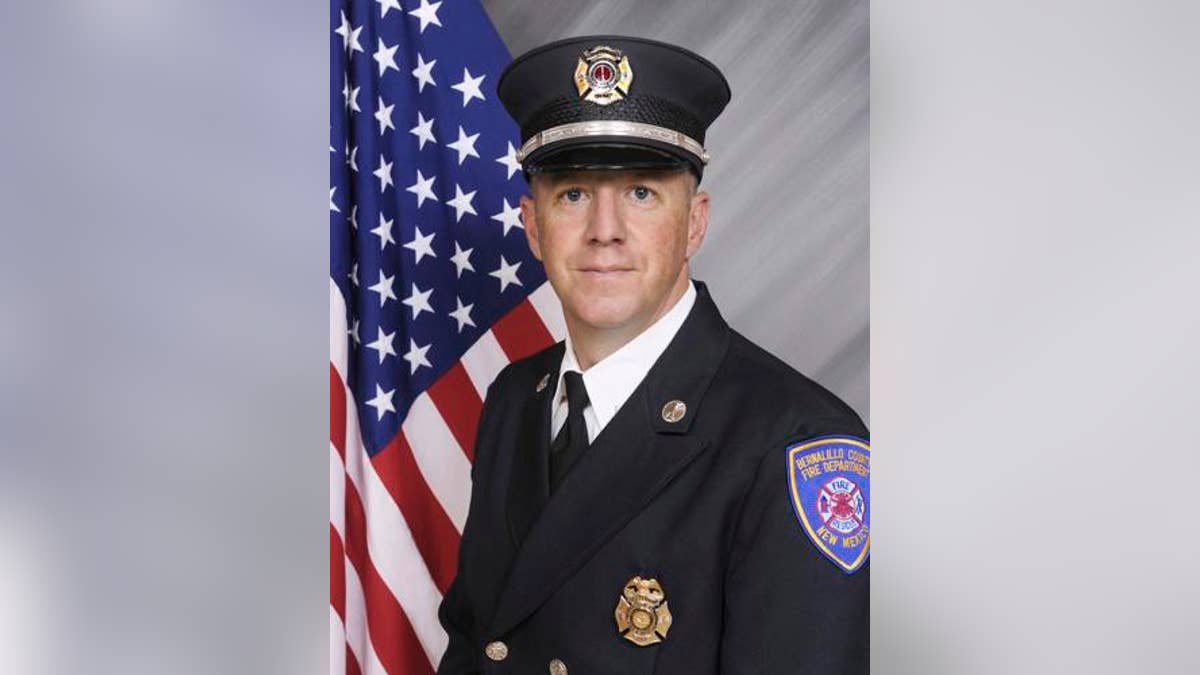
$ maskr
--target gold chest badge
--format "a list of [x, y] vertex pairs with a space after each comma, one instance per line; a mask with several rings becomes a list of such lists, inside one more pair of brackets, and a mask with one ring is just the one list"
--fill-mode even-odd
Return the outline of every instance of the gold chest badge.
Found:
[[607, 105], [627, 97], [633, 77], [633, 73], [628, 57], [623, 55], [621, 51], [604, 45], [599, 45], [585, 51], [578, 60], [574, 75], [574, 79], [579, 95], [585, 100], [601, 105]]
[[656, 579], [643, 579], [638, 575], [628, 581], [623, 589], [615, 611], [615, 617], [618, 630], [624, 638], [640, 646], [645, 646], [660, 642], [665, 639], [672, 622], [672, 617], [668, 607], [664, 591]]

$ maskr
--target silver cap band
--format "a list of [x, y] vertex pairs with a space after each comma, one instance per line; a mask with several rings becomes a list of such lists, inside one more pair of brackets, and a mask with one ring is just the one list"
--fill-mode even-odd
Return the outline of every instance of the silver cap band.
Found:
[[517, 161], [522, 162], [531, 153], [541, 147], [564, 140], [592, 136], [621, 136], [654, 140], [675, 146], [685, 150], [699, 158], [702, 164], [707, 165], [710, 156], [700, 143], [685, 134], [666, 128], [643, 123], [614, 120], [594, 120], [583, 122], [569, 123], [547, 129], [529, 138], [516, 153]]

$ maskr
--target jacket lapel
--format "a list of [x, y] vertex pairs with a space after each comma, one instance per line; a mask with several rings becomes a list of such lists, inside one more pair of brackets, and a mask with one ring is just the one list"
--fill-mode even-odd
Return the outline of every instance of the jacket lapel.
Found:
[[[702, 398], [728, 346], [729, 330], [702, 284], [698, 283], [697, 303], [674, 339], [637, 388], [573, 468], [539, 513], [525, 510], [531, 500], [515, 500], [510, 490], [510, 514], [516, 502], [516, 525], [529, 524], [497, 606], [489, 634], [502, 635], [538, 608], [615, 534], [650, 503], [669, 482], [708, 447], [708, 440], [688, 435]], [[542, 431], [528, 446], [538, 457], [525, 456], [525, 467], [514, 466], [513, 475], [517, 489], [536, 482], [543, 491], [547, 488], [546, 468], [549, 437], [549, 405], [546, 401]], [[671, 423], [662, 419], [663, 405], [675, 399], [687, 405], [685, 416]], [[527, 426], [535, 415], [528, 413]]]
[[547, 386], [533, 389], [521, 410], [518, 436], [513, 451], [513, 463], [507, 495], [507, 517], [510, 537], [515, 551], [519, 547], [549, 498], [548, 464], [550, 424], [554, 389], [562, 359], [563, 347], [561, 343], [547, 353], [543, 364]]

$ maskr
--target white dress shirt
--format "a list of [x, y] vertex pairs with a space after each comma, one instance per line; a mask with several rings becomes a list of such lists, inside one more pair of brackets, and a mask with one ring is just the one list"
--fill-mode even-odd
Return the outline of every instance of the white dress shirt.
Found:
[[551, 441], [566, 422], [568, 414], [567, 398], [562, 374], [569, 371], [581, 372], [590, 404], [583, 410], [590, 444], [614, 416], [636, 388], [679, 330], [694, 304], [697, 294], [690, 279], [685, 293], [670, 310], [635, 338], [585, 371], [580, 370], [571, 338], [567, 335], [564, 353], [556, 386], [556, 396], [552, 412]]

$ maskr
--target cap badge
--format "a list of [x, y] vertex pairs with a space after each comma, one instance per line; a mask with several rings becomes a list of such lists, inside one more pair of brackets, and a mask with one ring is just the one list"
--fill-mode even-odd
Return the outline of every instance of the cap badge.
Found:
[[656, 579], [644, 579], [636, 575], [628, 581], [623, 589], [615, 611], [615, 617], [618, 630], [624, 638], [637, 645], [644, 646], [660, 642], [665, 639], [672, 622], [672, 617], [668, 607], [664, 591]]
[[599, 45], [585, 51], [578, 60], [574, 76], [576, 87], [581, 98], [599, 105], [607, 105], [627, 97], [633, 77], [633, 73], [628, 57], [623, 55], [621, 51], [605, 45]]

